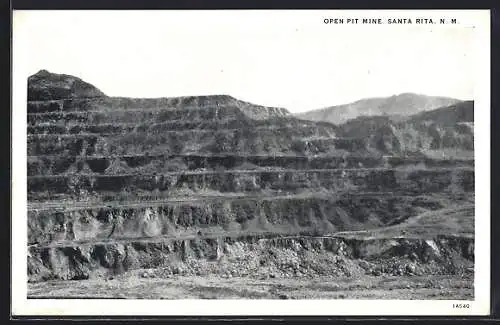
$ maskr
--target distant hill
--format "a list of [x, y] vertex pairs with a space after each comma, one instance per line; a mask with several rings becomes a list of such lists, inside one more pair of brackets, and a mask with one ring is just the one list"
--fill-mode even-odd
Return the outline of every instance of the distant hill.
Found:
[[448, 106], [410, 116], [403, 120], [395, 120], [388, 116], [362, 116], [351, 120], [339, 126], [336, 136], [348, 138], [364, 139], [370, 148], [386, 154], [394, 154], [403, 152], [410, 153], [424, 153], [434, 151], [453, 151], [463, 153], [468, 152], [472, 154], [474, 147], [474, 101], [465, 101]]
[[448, 106], [460, 102], [460, 100], [451, 98], [443, 97], [429, 96], [412, 93], [404, 93], [402, 94], [380, 98], [369, 98], [360, 100], [352, 103], [324, 108], [296, 114], [296, 117], [307, 120], [316, 121], [323, 121], [332, 123], [337, 125], [360, 116], [379, 116], [383, 115], [396, 116], [406, 116], [435, 109], [441, 107]]
[[438, 124], [443, 125], [452, 125], [458, 123], [474, 123], [474, 101], [463, 101], [450, 106], [444, 107], [430, 111], [420, 113], [415, 115], [411, 117], [411, 120], [415, 122], [420, 121], [431, 121]]

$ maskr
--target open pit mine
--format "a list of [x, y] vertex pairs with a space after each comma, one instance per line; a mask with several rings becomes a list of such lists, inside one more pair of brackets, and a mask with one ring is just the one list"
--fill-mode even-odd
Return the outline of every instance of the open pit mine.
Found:
[[299, 119], [285, 109], [259, 106], [224, 95], [144, 99], [110, 97], [81, 79], [43, 70], [29, 77], [27, 110], [28, 254], [28, 298], [142, 298], [146, 299], [223, 298], [265, 299], [469, 299], [473, 297], [474, 252], [474, 193], [473, 102], [463, 102], [393, 120], [387, 116], [365, 116], [352, 119], [340, 125]]

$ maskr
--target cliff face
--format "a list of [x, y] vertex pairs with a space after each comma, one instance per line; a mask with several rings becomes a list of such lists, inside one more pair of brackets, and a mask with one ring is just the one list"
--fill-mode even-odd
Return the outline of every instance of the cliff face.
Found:
[[[472, 152], [473, 135], [467, 107], [458, 113], [454, 107], [417, 115], [398, 124], [385, 118], [357, 119], [340, 126], [296, 119], [284, 109], [258, 106], [224, 95], [145, 99], [108, 97], [93, 86], [75, 77], [42, 71], [29, 78], [28, 123], [28, 238], [30, 249], [28, 272], [31, 281], [54, 279], [81, 279], [143, 268], [161, 268], [180, 273], [175, 264], [189, 274], [226, 272], [228, 268], [242, 268], [241, 276], [267, 267], [281, 274], [292, 272], [287, 265], [302, 265], [298, 274], [344, 274], [367, 271], [371, 274], [404, 273], [398, 265], [407, 265], [421, 274], [461, 272], [472, 264], [473, 212], [450, 218], [448, 211], [469, 207], [474, 195], [474, 161], [454, 155], [444, 158], [428, 153], [454, 149]], [[365, 238], [359, 232], [384, 229]], [[451, 112], [456, 116], [453, 124], [443, 117]], [[420, 220], [432, 220], [432, 228]], [[339, 266], [330, 271], [332, 263]]]

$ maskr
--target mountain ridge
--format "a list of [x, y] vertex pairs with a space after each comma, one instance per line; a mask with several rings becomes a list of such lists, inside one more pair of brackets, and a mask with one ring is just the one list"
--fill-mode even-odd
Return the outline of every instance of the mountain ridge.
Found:
[[407, 116], [447, 106], [461, 102], [462, 101], [458, 99], [440, 96], [429, 96], [421, 94], [407, 92], [387, 97], [374, 97], [361, 99], [350, 103], [322, 108], [300, 113], [294, 114], [297, 118], [315, 121], [326, 121], [338, 125], [360, 116], [392, 115], [397, 116]]

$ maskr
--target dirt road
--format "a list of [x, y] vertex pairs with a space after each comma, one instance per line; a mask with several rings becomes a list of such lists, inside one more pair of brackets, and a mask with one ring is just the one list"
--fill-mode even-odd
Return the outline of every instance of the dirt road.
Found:
[[343, 278], [321, 277], [312, 279], [294, 278], [279, 279], [225, 278], [213, 276], [203, 277], [190, 277], [174, 276], [166, 279], [152, 278], [142, 278], [136, 274], [128, 274], [112, 280], [103, 279], [78, 281], [50, 281], [28, 285], [28, 298], [35, 298], [120, 299], [405, 299], [409, 300], [414, 299], [473, 299], [473, 280], [450, 276], [437, 276], [432, 278], [415, 276], [407, 277], [382, 277], [365, 276], [358, 278]]

